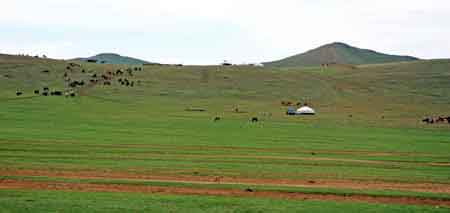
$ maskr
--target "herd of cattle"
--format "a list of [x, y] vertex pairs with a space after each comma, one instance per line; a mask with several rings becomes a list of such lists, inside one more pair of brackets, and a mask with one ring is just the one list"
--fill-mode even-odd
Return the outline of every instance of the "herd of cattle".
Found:
[[[66, 67], [66, 71], [63, 76], [65, 82], [68, 87], [63, 91], [54, 90], [50, 91], [48, 87], [43, 87], [42, 92], [38, 89], [34, 90], [34, 95], [51, 96], [58, 96], [75, 97], [77, 93], [82, 88], [86, 86], [93, 87], [91, 86], [99, 85], [110, 86], [116, 77], [121, 77], [117, 81], [120, 85], [130, 87], [135, 87], [135, 81], [129, 79], [126, 77], [134, 77], [133, 71], [142, 71], [142, 67], [138, 67], [123, 69], [119, 69], [114, 72], [112, 71], [105, 71], [103, 74], [99, 75], [97, 73], [91, 74], [87, 74], [86, 70], [79, 64], [74, 63], [70, 62]], [[84, 74], [88, 79], [88, 81], [82, 80], [74, 80], [72, 75], [76, 72], [76, 68], [82, 74]], [[24, 95], [22, 91], [16, 91], [16, 96]], [[42, 73], [50, 73], [50, 70], [43, 70]], [[137, 81], [138, 85], [141, 81]]]
[[446, 123], [450, 124], [450, 116], [446, 117], [439, 116], [438, 118], [426, 118], [421, 121], [428, 124], [434, 124], [443, 123], [448, 122]]

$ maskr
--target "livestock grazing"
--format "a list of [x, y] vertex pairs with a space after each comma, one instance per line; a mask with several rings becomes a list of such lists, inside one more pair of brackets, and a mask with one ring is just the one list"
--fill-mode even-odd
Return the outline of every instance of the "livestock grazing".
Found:
[[44, 91], [48, 91], [50, 89], [48, 87], [44, 87], [43, 89]]
[[46, 91], [45, 91], [41, 94], [44, 96], [48, 96], [48, 92]]
[[430, 124], [432, 119], [428, 118], [426, 118], [422, 120], [422, 122], [427, 123], [429, 124], [429, 122]]
[[119, 75], [120, 73], [120, 75], [124, 73], [120, 70], [117, 70], [116, 73], [116, 75]]
[[62, 92], [60, 91], [55, 91], [51, 92], [51, 95], [54, 96], [61, 96], [62, 94]]
[[438, 120], [437, 118], [436, 123], [446, 122], [444, 121], [446, 120], [442, 117], [438, 117]]
[[24, 93], [18, 91], [17, 93], [16, 91], [16, 96], [20, 96]]
[[219, 117], [215, 117], [214, 120], [214, 122], [220, 121], [222, 119]]
[[85, 73], [86, 71], [84, 69], [80, 72]]
[[38, 90], [34, 90], [34, 94], [39, 94], [41, 92]]
[[126, 81], [126, 86], [130, 86], [130, 82], [128, 81]]
[[43, 70], [42, 73], [49, 73], [51, 71], [47, 70]]
[[62, 77], [66, 78], [68, 76], [67, 72], [63, 74], [65, 75]]
[[252, 123], [257, 122], [259, 121], [257, 117], [253, 117], [251, 120], [251, 122], [254, 122]]
[[134, 71], [138, 71], [138, 68], [136, 67], [135, 66]]
[[67, 70], [71, 70], [71, 67], [69, 66], [66, 67]]
[[97, 74], [93, 74], [92, 77], [93, 78], [97, 78]]
[[71, 93], [70, 96], [71, 97], [75, 97], [76, 96], [75, 93]]
[[134, 87], [134, 81], [132, 81], [130, 85], [132, 87]]
[[450, 116], [445, 118], [450, 125]]
[[250, 188], [245, 189], [246, 192], [254, 192], [254, 190]]

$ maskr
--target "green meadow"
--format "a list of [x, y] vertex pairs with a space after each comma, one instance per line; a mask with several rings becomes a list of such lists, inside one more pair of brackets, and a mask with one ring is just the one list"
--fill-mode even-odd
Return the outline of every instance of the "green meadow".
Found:
[[[64, 90], [67, 86], [63, 79], [66, 72], [73, 79], [88, 82], [92, 75], [126, 67], [113, 65], [82, 64], [83, 68], [66, 69], [67, 62], [1, 56], [0, 63], [0, 171], [64, 171], [77, 172], [90, 171], [144, 175], [208, 177], [225, 177], [255, 179], [382, 181], [400, 183], [423, 183], [450, 184], [450, 124], [426, 125], [420, 121], [427, 116], [450, 116], [450, 62], [446, 60], [423, 61], [377, 65], [363, 65], [353, 69], [347, 67], [277, 68], [198, 66], [173, 67], [167, 66], [144, 66], [144, 70], [133, 72], [133, 76], [115, 77], [111, 86], [97, 85], [76, 89], [77, 97], [51, 96], [46, 97], [33, 94], [33, 90], [48, 87], [52, 90]], [[0, 212], [59, 212], [70, 208], [72, 212], [96, 211], [119, 212], [140, 210], [174, 212], [299, 212], [326, 212], [330, 211], [359, 212], [363, 209], [369, 212], [444, 212], [449, 210], [425, 206], [405, 206], [389, 204], [341, 203], [325, 201], [298, 201], [274, 199], [142, 194], [132, 193], [78, 192], [21, 190], [0, 190]], [[286, 107], [281, 105], [281, 101], [306, 102], [317, 111], [317, 115], [308, 117], [285, 115]], [[136, 83], [134, 87], [126, 87], [117, 82], [117, 78], [126, 78]], [[258, 117], [259, 123], [249, 122], [252, 117]], [[16, 91], [24, 92], [23, 96], [16, 96]], [[219, 121], [213, 122], [214, 117], [221, 117]]]

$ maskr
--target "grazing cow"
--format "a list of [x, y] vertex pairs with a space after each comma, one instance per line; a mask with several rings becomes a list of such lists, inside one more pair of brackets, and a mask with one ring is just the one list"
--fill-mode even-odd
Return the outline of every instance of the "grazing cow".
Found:
[[257, 122], [258, 122], [258, 118], [257, 117], [253, 117], [251, 120], [252, 123]]
[[20, 96], [24, 93], [18, 91], [17, 93], [16, 91], [16, 96]]
[[40, 93], [39, 90], [34, 90], [34, 94], [39, 94]]
[[71, 70], [71, 67], [69, 66], [66, 67], [67, 70]]
[[43, 70], [42, 73], [49, 73], [51, 71], [47, 70]]
[[430, 124], [432, 119], [428, 118], [426, 118], [421, 121], [428, 124]]
[[86, 71], [84, 69], [80, 72], [85, 73]]
[[48, 91], [50, 89], [48, 87], [44, 87], [43, 89], [44, 91]]
[[130, 85], [132, 87], [134, 87], [134, 81], [132, 81]]
[[220, 121], [222, 119], [219, 117], [215, 117], [214, 120], [214, 122]]
[[45, 91], [41, 94], [44, 96], [48, 96], [48, 92], [46, 91]]
[[437, 120], [436, 119], [436, 123], [438, 123], [445, 122], [445, 118], [444, 118], [440, 116], [439, 116]]
[[450, 125], [450, 116], [445, 118]]
[[250, 188], [245, 189], [246, 192], [254, 192], [254, 190]]
[[66, 78], [68, 76], [67, 72], [65, 72], [63, 77]]
[[93, 74], [92, 77], [93, 78], [97, 78], [97, 74]]
[[130, 86], [130, 83], [127, 79], [126, 84], [126, 86]]
[[71, 97], [75, 97], [75, 93], [71, 93], [70, 96]]
[[61, 96], [62, 94], [62, 92], [60, 91], [55, 91], [51, 92], [51, 95], [54, 96]]

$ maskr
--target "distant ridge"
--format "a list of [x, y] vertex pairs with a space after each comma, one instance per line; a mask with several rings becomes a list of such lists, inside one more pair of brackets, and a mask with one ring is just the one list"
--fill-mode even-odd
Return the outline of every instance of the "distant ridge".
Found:
[[110, 64], [117, 64], [136, 65], [149, 64], [153, 64], [153, 63], [143, 60], [126, 56], [122, 56], [118, 54], [112, 53], [103, 53], [91, 57], [85, 58], [77, 58], [73, 60], [92, 61], [96, 61], [97, 63]]
[[419, 60], [419, 58], [408, 56], [391, 55], [377, 52], [372, 50], [357, 48], [341, 42], [335, 42], [333, 43], [324, 45], [318, 48], [280, 60], [271, 62], [264, 63], [264, 65], [271, 67], [294, 67], [317, 66], [324, 64], [354, 64], [352, 65], [371, 64], [398, 62]]

